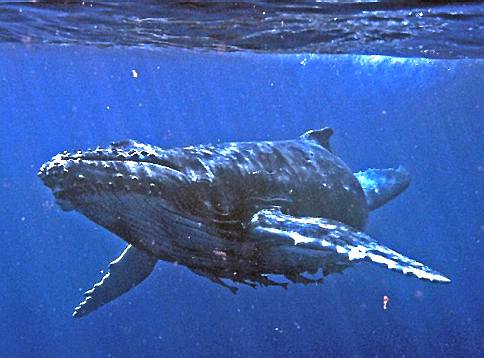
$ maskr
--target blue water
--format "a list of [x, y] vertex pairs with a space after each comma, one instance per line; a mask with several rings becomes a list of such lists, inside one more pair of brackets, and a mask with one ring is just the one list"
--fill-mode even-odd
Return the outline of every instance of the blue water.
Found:
[[[348, 55], [284, 55], [204, 52], [169, 49], [154, 52], [132, 49], [11, 45], [0, 45], [0, 243], [0, 352], [2, 357], [265, 357], [269, 356], [328, 357], [478, 357], [483, 355], [484, 315], [483, 257], [484, 221], [484, 130], [484, 62], [480, 60], [435, 60]], [[412, 175], [412, 186], [396, 200], [372, 213], [367, 232], [390, 247], [430, 265], [452, 279], [449, 285], [433, 284], [365, 264], [328, 277], [322, 286], [291, 285], [288, 291], [278, 288], [241, 288], [237, 296], [182, 267], [160, 262], [152, 275], [142, 285], [83, 319], [73, 319], [70, 315], [85, 291], [102, 276], [101, 270], [124, 249], [123, 241], [78, 214], [62, 212], [54, 203], [52, 195], [35, 176], [41, 164], [59, 151], [106, 145], [113, 140], [131, 138], [163, 147], [222, 141], [293, 139], [307, 130], [331, 125], [335, 132], [331, 142], [334, 149], [355, 171], [371, 167], [405, 166]], [[382, 310], [383, 295], [390, 296], [388, 310]]]

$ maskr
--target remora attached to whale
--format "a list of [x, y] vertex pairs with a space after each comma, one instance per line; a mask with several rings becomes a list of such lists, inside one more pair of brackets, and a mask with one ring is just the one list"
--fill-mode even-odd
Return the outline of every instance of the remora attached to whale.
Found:
[[[287, 285], [287, 281], [309, 284], [321, 282], [322, 278], [308, 278], [304, 273], [314, 274], [321, 270], [323, 276], [343, 270], [357, 262], [372, 262], [402, 273], [437, 282], [451, 282], [448, 278], [424, 265], [380, 244], [362, 231], [367, 220], [368, 212], [381, 206], [407, 188], [410, 181], [408, 173], [401, 167], [394, 169], [372, 169], [354, 174], [330, 149], [329, 139], [333, 132], [330, 128], [307, 131], [296, 140], [229, 143], [165, 149], [130, 140], [113, 143], [107, 148], [58, 154], [40, 167], [39, 176], [53, 192], [57, 202], [64, 210], [76, 210], [129, 243], [122, 255], [110, 264], [109, 272], [85, 294], [85, 300], [73, 311], [76, 318], [85, 315], [116, 298], [141, 282], [150, 274], [158, 260], [179, 263], [234, 292], [238, 289], [228, 284], [227, 280], [251, 286]], [[286, 282], [274, 281], [272, 274], [284, 277]]]

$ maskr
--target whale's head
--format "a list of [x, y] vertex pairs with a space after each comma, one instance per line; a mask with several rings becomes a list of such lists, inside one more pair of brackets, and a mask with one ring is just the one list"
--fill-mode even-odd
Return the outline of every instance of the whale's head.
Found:
[[[52, 190], [57, 202], [63, 210], [75, 210], [134, 245], [151, 246], [162, 245], [160, 249], [166, 251], [166, 240], [162, 242], [161, 237], [180, 237], [182, 231], [198, 224], [192, 208], [203, 212], [203, 202], [197, 194], [197, 188], [193, 186], [194, 180], [181, 171], [180, 163], [173, 154], [156, 147], [129, 140], [113, 143], [109, 147], [71, 153], [67, 152], [60, 153], [42, 165], [38, 174], [44, 184]], [[173, 223], [184, 223], [176, 228], [173, 227]]]
[[141, 194], [145, 196], [162, 198], [166, 201], [172, 201], [188, 183], [187, 178], [160, 148], [129, 140], [114, 142], [108, 147], [70, 153], [66, 151], [58, 154], [42, 165], [38, 173], [44, 184], [52, 190], [57, 202], [64, 210], [81, 209], [83, 205], [89, 205], [94, 201], [98, 204], [102, 197], [110, 196], [114, 204], [116, 196], [120, 198], [127, 192]]

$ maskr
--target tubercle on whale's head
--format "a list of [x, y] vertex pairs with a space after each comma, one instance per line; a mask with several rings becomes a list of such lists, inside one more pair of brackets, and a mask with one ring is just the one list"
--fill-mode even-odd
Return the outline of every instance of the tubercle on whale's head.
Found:
[[130, 140], [118, 142], [113, 142], [109, 147], [92, 149], [70, 153], [66, 151], [58, 154], [41, 166], [38, 175], [46, 186], [52, 190], [60, 206], [65, 210], [73, 209], [71, 199], [84, 193], [113, 192], [123, 190], [138, 192], [145, 194], [163, 196], [175, 191], [187, 183], [187, 179], [175, 164], [168, 159], [162, 149]]

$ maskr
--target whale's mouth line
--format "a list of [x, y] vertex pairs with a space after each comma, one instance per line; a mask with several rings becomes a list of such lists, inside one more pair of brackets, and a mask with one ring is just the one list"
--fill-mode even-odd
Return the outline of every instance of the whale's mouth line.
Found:
[[42, 165], [38, 174], [46, 186], [51, 189], [56, 199], [63, 200], [88, 192], [94, 192], [132, 191], [149, 195], [161, 195], [162, 173], [171, 173], [177, 176], [183, 175], [173, 164], [165, 160], [148, 158], [138, 158], [125, 156], [119, 151], [116, 156], [100, 155], [95, 155], [88, 153], [69, 154], [63, 153], [57, 155]]
[[119, 151], [116, 156], [106, 156], [92, 155], [88, 152], [79, 157], [77, 156], [68, 157], [68, 158], [63, 160], [69, 160], [69, 159], [81, 162], [110, 163], [124, 163], [128, 162], [140, 164], [146, 163], [147, 164], [157, 165], [168, 168], [173, 170], [180, 171], [182, 170], [169, 161], [150, 154], [142, 156], [138, 155], [132, 155], [128, 153], [130, 152]]
[[128, 150], [130, 151], [119, 149], [95, 149], [97, 150], [85, 151], [78, 151], [75, 153], [70, 153], [66, 151], [58, 154], [49, 162], [63, 162], [74, 161], [78, 163], [81, 162], [97, 162], [101, 163], [104, 162], [119, 163], [123, 162], [144, 163], [163, 166], [174, 170], [181, 171], [181, 168], [180, 168], [170, 161], [163, 158], [152, 152], [151, 153], [145, 150]]

